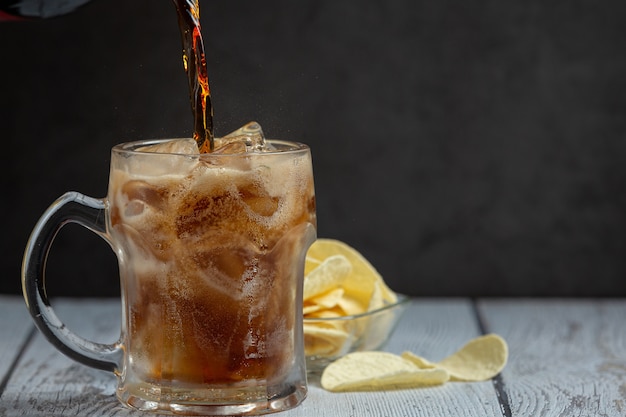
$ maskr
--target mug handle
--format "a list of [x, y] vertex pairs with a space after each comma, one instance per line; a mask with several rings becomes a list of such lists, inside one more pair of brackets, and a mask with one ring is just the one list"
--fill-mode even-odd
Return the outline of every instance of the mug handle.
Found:
[[22, 287], [25, 301], [37, 327], [54, 346], [69, 357], [88, 366], [117, 373], [122, 363], [123, 349], [119, 341], [114, 344], [102, 344], [89, 341], [71, 332], [57, 316], [50, 305], [45, 288], [45, 270], [47, 258], [54, 238], [63, 226], [69, 223], [76, 223], [96, 233], [112, 246], [112, 241], [107, 233], [106, 218], [107, 202], [103, 199], [96, 199], [77, 192], [67, 192], [53, 203], [43, 214], [33, 230], [27, 244], [22, 265]]

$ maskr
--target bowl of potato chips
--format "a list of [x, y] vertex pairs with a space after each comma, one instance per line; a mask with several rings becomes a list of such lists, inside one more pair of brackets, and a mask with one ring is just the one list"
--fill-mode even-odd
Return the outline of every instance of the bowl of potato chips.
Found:
[[306, 256], [303, 295], [303, 324], [307, 372], [312, 373], [321, 373], [328, 364], [351, 352], [377, 350], [383, 346], [395, 328], [404, 310], [410, 299], [391, 290], [373, 266], [356, 250], [343, 242], [332, 239], [318, 239], [309, 249]]

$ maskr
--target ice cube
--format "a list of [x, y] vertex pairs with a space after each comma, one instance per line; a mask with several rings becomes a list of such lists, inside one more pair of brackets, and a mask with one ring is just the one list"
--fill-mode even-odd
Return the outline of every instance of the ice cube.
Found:
[[196, 141], [193, 139], [190, 138], [186, 139], [176, 139], [165, 142], [158, 143], [137, 148], [137, 151], [145, 152], [164, 153], [182, 154], [189, 155], [199, 154], [199, 152]]
[[176, 139], [168, 141], [140, 147], [135, 150], [140, 151], [135, 154], [125, 162], [128, 166], [128, 171], [138, 175], [149, 176], [176, 175], [188, 175], [198, 163], [199, 150], [194, 139]]
[[214, 144], [214, 149], [213, 153], [224, 154], [229, 154], [245, 152], [261, 151], [265, 149], [265, 138], [261, 126], [256, 122], [250, 122], [240, 128], [221, 138], [216, 138]]
[[[153, 207], [158, 210], [162, 210], [165, 209], [168, 192], [165, 187], [149, 183], [142, 180], [131, 180], [122, 185], [121, 191], [129, 202], [141, 202]], [[141, 206], [131, 205], [127, 209], [127, 215], [134, 215], [141, 214], [143, 210]]]

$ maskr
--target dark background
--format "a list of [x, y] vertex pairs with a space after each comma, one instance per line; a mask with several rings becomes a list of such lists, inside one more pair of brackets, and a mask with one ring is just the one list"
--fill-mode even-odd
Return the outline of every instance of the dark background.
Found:
[[[313, 149], [320, 236], [342, 239], [364, 253], [395, 290], [419, 296], [625, 296], [626, 284], [626, 1], [421, 1], [268, 0], [219, 2], [201, 1], [203, 29], [215, 110], [216, 134], [224, 134], [253, 119], [261, 123], [268, 136], [307, 142]], [[31, 229], [45, 208], [64, 191], [75, 190], [99, 198], [106, 194], [110, 146], [119, 142], [144, 138], [190, 136], [192, 123], [175, 11], [169, 0], [95, 0], [72, 15], [40, 22], [0, 22], [0, 136], [4, 149], [1, 178], [3, 182], [0, 292], [18, 292], [22, 252]], [[116, 257], [102, 240], [76, 225], [63, 228], [52, 250], [48, 278], [51, 295], [118, 295]]]

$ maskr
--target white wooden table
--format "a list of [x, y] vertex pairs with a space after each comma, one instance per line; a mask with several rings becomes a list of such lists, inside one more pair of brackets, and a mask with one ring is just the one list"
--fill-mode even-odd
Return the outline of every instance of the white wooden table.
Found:
[[[414, 416], [626, 416], [626, 300], [516, 299], [413, 299], [385, 350], [396, 353], [409, 350], [432, 360], [438, 360], [455, 351], [470, 339], [486, 332], [496, 332], [507, 340], [510, 351], [509, 364], [495, 380], [477, 383], [450, 383], [436, 387], [373, 393], [329, 393], [314, 385], [310, 387], [309, 396], [301, 406], [275, 416], [335, 416], [342, 417], [387, 416], [391, 417]], [[114, 397], [116, 381], [114, 375], [77, 364], [56, 351], [35, 329], [21, 297], [0, 296], [0, 416], [144, 416], [149, 414], [123, 408]], [[60, 317], [76, 332], [95, 341], [113, 342], [119, 332], [119, 300], [66, 300], [53, 303]]]

